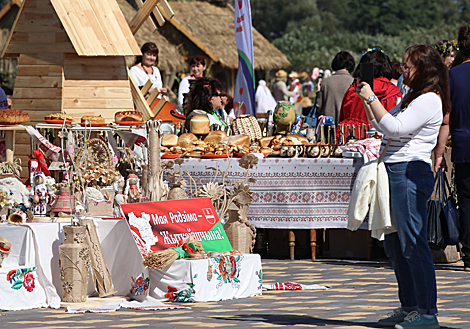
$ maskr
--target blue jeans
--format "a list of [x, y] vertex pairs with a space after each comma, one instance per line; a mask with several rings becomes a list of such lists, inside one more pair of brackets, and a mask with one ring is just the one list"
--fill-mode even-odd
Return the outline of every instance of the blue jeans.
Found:
[[423, 161], [406, 162], [385, 164], [389, 178], [391, 211], [393, 221], [398, 231], [385, 236], [384, 247], [386, 254], [391, 260], [398, 284], [398, 292], [401, 306], [404, 311], [410, 312], [415, 310], [422, 314], [437, 314], [437, 293], [435, 273], [431, 252], [427, 242], [427, 201], [432, 193], [434, 180], [433, 173], [429, 164]]

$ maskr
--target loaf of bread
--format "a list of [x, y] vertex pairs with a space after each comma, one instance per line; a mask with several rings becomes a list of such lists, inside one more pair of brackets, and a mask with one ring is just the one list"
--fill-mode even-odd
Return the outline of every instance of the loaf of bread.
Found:
[[63, 120], [61, 121], [65, 120], [63, 119], [72, 120], [72, 117], [70, 116], [66, 116], [66, 114], [62, 113], [53, 113], [55, 114], [50, 114], [45, 117], [45, 120]]
[[307, 144], [309, 143], [308, 139], [304, 136], [299, 134], [288, 134], [287, 137], [292, 137], [296, 138], [299, 142], [303, 144]]
[[83, 116], [81, 119], [81, 123], [105, 123], [105, 119], [103, 117], [99, 116]]
[[30, 118], [29, 114], [19, 109], [15, 109], [8, 108], [4, 109], [0, 109], [0, 122], [3, 123], [7, 123], [11, 124], [13, 123], [17, 123], [29, 122]]
[[222, 140], [227, 137], [227, 136], [226, 132], [218, 130], [217, 130], [209, 133], [204, 139], [205, 142], [208, 143], [212, 143], [217, 144]]
[[274, 138], [276, 136], [268, 136], [266, 137], [262, 137], [259, 141], [260, 147], [264, 148], [269, 146], [271, 142]]
[[143, 114], [137, 111], [121, 111], [115, 113], [115, 120], [116, 122], [125, 121], [139, 121], [137, 122], [143, 121]]
[[191, 145], [196, 141], [199, 139], [193, 134], [191, 133], [185, 133], [178, 137], [178, 146], [185, 148], [186, 148]]
[[168, 135], [163, 135], [161, 143], [161, 146], [168, 147], [174, 147], [179, 145], [178, 142], [178, 136], [174, 134], [166, 134]]
[[204, 115], [196, 115], [191, 118], [190, 123], [190, 132], [194, 134], [208, 134], [209, 132], [210, 125], [210, 121], [208, 117]]
[[221, 144], [225, 144], [233, 146], [245, 145], [249, 147], [251, 143], [250, 137], [247, 135], [242, 134], [240, 135], [235, 135], [227, 137], [220, 141]]

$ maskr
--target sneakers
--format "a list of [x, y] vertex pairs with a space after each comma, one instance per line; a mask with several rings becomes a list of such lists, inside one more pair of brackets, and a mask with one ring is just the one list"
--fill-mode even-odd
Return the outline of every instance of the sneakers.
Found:
[[436, 316], [429, 318], [425, 317], [416, 311], [412, 311], [405, 317], [404, 321], [395, 325], [394, 329], [404, 329], [408, 328], [419, 329], [439, 329], [440, 327]]
[[392, 327], [396, 325], [397, 324], [401, 323], [406, 320], [405, 319], [406, 315], [401, 308], [397, 308], [392, 311], [387, 318], [382, 319], [378, 321], [378, 325], [385, 327]]

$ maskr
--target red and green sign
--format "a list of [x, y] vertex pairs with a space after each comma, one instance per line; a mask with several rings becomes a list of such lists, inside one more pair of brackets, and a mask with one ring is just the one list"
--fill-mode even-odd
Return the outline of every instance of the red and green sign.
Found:
[[164, 250], [171, 247], [174, 247], [181, 243], [186, 236], [191, 235], [198, 241], [200, 241], [206, 251], [230, 251], [232, 248], [221, 223], [213, 206], [210, 198], [197, 198], [193, 199], [188, 199], [140, 203], [122, 204], [121, 207], [125, 215], [134, 238], [140, 251], [143, 256], [152, 251]]

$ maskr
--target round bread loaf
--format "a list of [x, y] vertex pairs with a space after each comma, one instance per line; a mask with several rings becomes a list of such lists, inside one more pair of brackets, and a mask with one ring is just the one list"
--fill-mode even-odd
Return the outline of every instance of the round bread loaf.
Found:
[[125, 121], [143, 121], [143, 114], [137, 111], [121, 111], [115, 113], [115, 120], [116, 122]]
[[99, 116], [84, 116], [81, 118], [81, 122], [84, 123], [88, 122], [91, 123], [104, 123], [105, 121], [105, 119], [103, 117]]
[[299, 134], [288, 134], [287, 137], [293, 137], [300, 141], [303, 144], [307, 144], [309, 143], [308, 139], [304, 136]]
[[167, 134], [162, 136], [161, 146], [170, 147], [174, 147], [179, 145], [178, 142], [178, 136], [174, 134]]
[[260, 147], [268, 147], [273, 139], [276, 137], [274, 136], [268, 136], [266, 137], [262, 137], [259, 141]]
[[190, 133], [185, 133], [178, 137], [178, 146], [185, 148], [189, 147], [187, 146], [194, 144], [192, 143], [198, 140], [198, 139], [194, 134]]
[[222, 140], [227, 137], [227, 136], [226, 132], [219, 130], [218, 130], [210, 132], [204, 139], [204, 142], [209, 143], [213, 143], [217, 144]]
[[208, 117], [204, 115], [196, 115], [191, 118], [190, 125], [190, 132], [194, 134], [207, 134], [211, 131], [209, 129], [210, 127], [210, 121]]
[[250, 137], [247, 135], [242, 134], [240, 135], [235, 135], [227, 137], [220, 141], [221, 144], [225, 144], [235, 146], [239, 146], [244, 145], [249, 147], [251, 143]]

